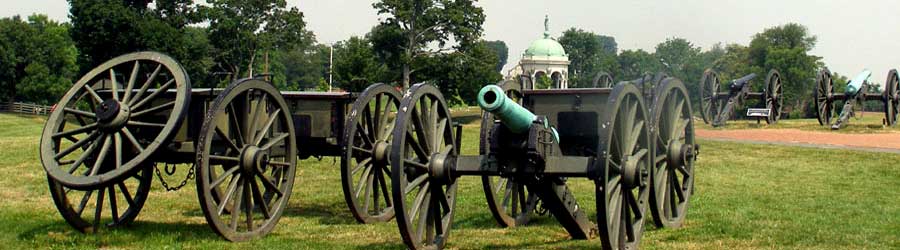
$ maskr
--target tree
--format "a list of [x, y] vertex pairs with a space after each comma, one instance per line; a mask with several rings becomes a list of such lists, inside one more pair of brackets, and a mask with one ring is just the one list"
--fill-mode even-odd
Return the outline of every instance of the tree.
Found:
[[619, 54], [617, 59], [621, 69], [619, 75], [615, 76], [615, 79], [623, 80], [636, 79], [641, 77], [646, 73], [658, 72], [661, 69], [662, 65], [658, 59], [652, 54], [640, 49], [635, 50], [626, 50]]
[[387, 67], [377, 60], [371, 44], [368, 39], [354, 36], [347, 40], [337, 43], [334, 47], [334, 80], [345, 90], [353, 92], [360, 92], [366, 88], [370, 83], [377, 82], [387, 73]]
[[617, 45], [614, 38], [575, 28], [571, 28], [563, 32], [559, 40], [569, 57], [570, 65], [570, 85], [575, 86], [586, 86], [590, 84], [594, 76], [597, 72], [604, 71], [614, 75], [618, 74], [619, 69], [619, 65], [616, 59]]
[[501, 74], [493, 69], [499, 58], [485, 42], [480, 42], [468, 47], [466, 50], [443, 54], [439, 54], [418, 60], [415, 66], [420, 69], [412, 76], [417, 79], [427, 79], [438, 86], [451, 105], [458, 105], [463, 104], [472, 105], [476, 104], [478, 90], [488, 84], [494, 84], [502, 79]]
[[126, 0], [69, 0], [72, 26], [70, 34], [80, 53], [77, 61], [83, 74], [103, 62], [117, 56], [132, 52], [150, 50], [165, 53], [179, 61], [189, 74], [195, 86], [203, 86], [205, 82], [212, 78], [208, 72], [212, 64], [211, 49], [205, 28], [191, 27], [187, 25], [199, 22], [196, 6], [190, 0]]
[[690, 42], [682, 38], [669, 38], [664, 42], [658, 44], [655, 49], [654, 56], [659, 59], [662, 65], [662, 69], [669, 75], [683, 80], [689, 78], [688, 72], [686, 70], [693, 60], [697, 59], [701, 52], [701, 48], [695, 46]]
[[[287, 9], [285, 0], [264, 0], [254, 1], [232, 0], [207, 0], [208, 6], [198, 6], [198, 12], [209, 24], [209, 39], [214, 48], [215, 61], [219, 69], [230, 73], [235, 77], [247, 77], [252, 76], [256, 61], [264, 58], [267, 53], [280, 50], [289, 51], [297, 47], [310, 46], [314, 41], [313, 34], [305, 29], [306, 24], [303, 20], [303, 14], [295, 7]], [[243, 67], [247, 69], [246, 73], [242, 71]]]
[[[281, 50], [272, 52], [271, 64], [270, 69], [273, 74], [273, 81], [279, 89], [286, 90], [298, 90], [319, 89], [320, 82], [324, 81], [327, 86], [327, 80], [325, 77], [328, 71], [327, 65], [330, 51], [330, 47], [322, 44], [318, 44], [313, 46], [298, 46], [290, 50]], [[335, 61], [341, 58], [338, 54], [339, 49], [335, 49]], [[336, 67], [334, 72], [340, 72]]]
[[17, 100], [42, 104], [50, 104], [57, 100], [69, 87], [78, 70], [76, 62], [77, 51], [73, 42], [68, 35], [70, 26], [49, 20], [46, 15], [32, 15], [25, 22], [18, 16], [0, 19], [0, 65], [0, 89], [7, 101]]
[[[412, 68], [413, 61], [417, 58], [444, 52], [451, 48], [460, 50], [472, 45], [478, 41], [483, 31], [482, 26], [485, 16], [481, 7], [474, 6], [475, 1], [432, 0], [382, 0], [373, 4], [378, 14], [386, 16], [380, 21], [382, 26], [389, 27], [391, 32], [398, 32], [404, 38], [401, 44], [403, 53], [398, 59], [402, 69], [402, 87], [409, 88], [411, 74], [416, 70]], [[450, 41], [456, 42], [455, 46], [447, 46]]]
[[811, 96], [812, 82], [818, 69], [824, 67], [820, 57], [807, 54], [814, 48], [817, 38], [809, 34], [807, 28], [799, 24], [791, 23], [785, 25], [769, 28], [753, 36], [748, 51], [750, 65], [762, 70], [777, 69], [781, 72], [784, 94], [785, 111], [794, 116], [801, 116], [810, 112], [805, 111], [810, 105], [806, 100]]
[[486, 41], [484, 42], [487, 47], [494, 51], [498, 59], [498, 63], [496, 67], [496, 72], [502, 72], [503, 67], [507, 64], [509, 50], [505, 42], [500, 40], [495, 41]]

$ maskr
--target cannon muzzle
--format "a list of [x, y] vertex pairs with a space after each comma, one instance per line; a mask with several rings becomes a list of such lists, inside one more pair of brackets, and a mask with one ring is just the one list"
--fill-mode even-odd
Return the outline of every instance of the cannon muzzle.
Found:
[[489, 85], [484, 87], [479, 91], [477, 100], [479, 105], [483, 110], [491, 113], [496, 117], [512, 132], [521, 134], [522, 133], [527, 133], [532, 123], [536, 118], [535, 115], [506, 96], [503, 89], [496, 85]]

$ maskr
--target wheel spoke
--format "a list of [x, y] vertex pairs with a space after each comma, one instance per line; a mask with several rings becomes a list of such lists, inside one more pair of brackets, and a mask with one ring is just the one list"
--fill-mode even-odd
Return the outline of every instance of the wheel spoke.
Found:
[[132, 126], [154, 127], [162, 128], [165, 127], [166, 124], [161, 123], [143, 122], [131, 120], [130, 120], [125, 124]]
[[81, 147], [90, 142], [98, 136], [100, 136], [100, 133], [98, 131], [94, 131], [85, 138], [81, 140], [80, 140], [69, 147], [61, 151], [57, 154], [53, 157], [57, 160], [59, 160]]
[[92, 123], [87, 125], [76, 129], [56, 133], [52, 135], [52, 138], [56, 139], [60, 137], [69, 137], [73, 135], [90, 132], [96, 130], [97, 126], [97, 123]]
[[253, 145], [259, 145], [261, 142], [263, 138], [271, 129], [278, 115], [279, 115], [281, 111], [280, 107], [274, 111], [272, 113], [268, 118], [268, 119], [261, 131], [256, 135], [256, 139]]
[[171, 79], [166, 83], [145, 98], [141, 100], [136, 104], [131, 107], [134, 110], [138, 110], [144, 105], [155, 99], [157, 96], [163, 93], [168, 91], [168, 89], [172, 87], [172, 86], [175, 82], [175, 79]]
[[120, 168], [121, 167], [123, 162], [122, 163], [123, 158], [122, 153], [123, 148], [122, 145], [122, 139], [121, 135], [117, 132], [117, 133], [113, 134], [113, 145], [115, 164], [116, 169]]
[[109, 186], [108, 189], [108, 196], [110, 204], [110, 207], [113, 223], [119, 222], [119, 217], [117, 204], [117, 200], [113, 186]]
[[128, 103], [131, 97], [131, 96], [138, 73], [140, 62], [136, 60], [132, 70], [128, 81], [126, 87], [122, 101], [124, 103]]
[[[227, 188], [226, 189], [225, 196], [223, 197], [218, 205], [218, 215], [220, 216], [224, 213], [226, 205], [231, 198], [235, 193], [241, 178], [241, 175], [235, 175], [231, 179]], [[211, 185], [210, 188], [214, 192], [216, 188], [216, 185]]]
[[101, 188], [99, 190], [97, 198], [96, 203], [94, 222], [93, 224], [95, 228], [99, 226], [99, 224], [102, 214], [102, 207], [105, 189]]
[[117, 184], [122, 193], [124, 198], [128, 204], [130, 208], [135, 206], [134, 199], [128, 190], [126, 184], [125, 186], [124, 182], [121, 182]]
[[85, 195], [83, 196], [81, 201], [78, 207], [75, 211], [75, 213], [79, 216], [81, 216], [83, 213], [94, 191], [92, 190], [88, 190], [90, 191], [86, 191]]
[[87, 91], [94, 99], [97, 103], [102, 103], [103, 101], [103, 100], [96, 92], [93, 88], [88, 85], [90, 84], [85, 84], [84, 87]]
[[96, 114], [91, 112], [85, 111], [67, 107], [65, 107], [64, 110], [65, 112], [74, 114], [80, 116], [94, 118], [96, 119]]
[[141, 87], [141, 89], [131, 98], [133, 99], [128, 100], [128, 104], [129, 106], [133, 106], [137, 100], [140, 100], [141, 98], [149, 88], [151, 85], [155, 80], [161, 70], [163, 65], [159, 64], [151, 74], [150, 76]]
[[113, 68], [110, 68], [108, 72], [109, 72], [109, 74], [111, 85], [111, 94], [113, 98], [115, 101], [119, 101], [118, 85], [117, 80], [115, 76], [115, 72]]
[[[231, 228], [236, 232], [238, 228], [238, 219], [241, 213], [241, 206], [244, 200], [243, 198], [244, 188], [244, 184], [243, 186], [244, 180], [242, 179], [237, 179], [237, 186], [235, 192], [236, 196], [232, 202], [231, 217]], [[240, 175], [237, 176], [240, 177]]]
[[416, 178], [412, 181], [408, 183], [406, 189], [404, 190], [404, 194], [407, 194], [411, 192], [417, 187], [421, 186], [426, 181], [429, 176], [427, 174], [423, 174]]
[[107, 154], [110, 150], [109, 149], [111, 146], [111, 138], [108, 136], [104, 136], [104, 142], [100, 152], [93, 166], [90, 170], [89, 176], [92, 176], [96, 175], [100, 168], [102, 163], [105, 159]]
[[216, 133], [220, 138], [222, 140], [227, 142], [226, 145], [230, 148], [236, 152], [240, 152], [241, 148], [237, 146], [233, 140], [217, 126], [214, 129]]
[[137, 140], [131, 132], [127, 127], [123, 127], [122, 130], [122, 132], [135, 148], [139, 150], [138, 151], [142, 152], [145, 150], [144, 149]]
[[258, 175], [259, 178], [263, 184], [267, 189], [272, 191], [279, 195], [279, 197], [280, 197], [284, 196], [283, 192], [278, 187], [275, 183], [266, 176], [264, 175]]
[[271, 140], [264, 145], [259, 148], [262, 150], [268, 150], [277, 143], [282, 141], [290, 135], [287, 133], [282, 133]]
[[[256, 106], [251, 116], [252, 117], [249, 121], [249, 128], [247, 132], [249, 142], [250, 141], [256, 141], [257, 125], [259, 120], [259, 116], [265, 111], [263, 110], [267, 105], [267, 101], [268, 95], [262, 92], [262, 96], [260, 96], [256, 104]], [[254, 145], [258, 145], [256, 142]], [[249, 96], [249, 91], [248, 94]]]
[[148, 114], [152, 114], [157, 113], [163, 110], [174, 106], [176, 102], [177, 101], [172, 101], [159, 105], [154, 106], [154, 107], [136, 112], [134, 112], [131, 116], [131, 118], [135, 118]]
[[223, 172], [217, 179], [212, 182], [209, 186], [214, 189], [215, 188], [225, 181], [229, 177], [234, 175], [234, 174], [241, 168], [236, 165], [231, 168]]
[[272, 216], [267, 203], [264, 198], [259, 189], [258, 183], [255, 181], [251, 180], [250, 182], [250, 186], [253, 194], [253, 200], [254, 198], [256, 204], [258, 204], [261, 211], [265, 219], [270, 219]]
[[245, 142], [247, 141], [243, 136], [241, 125], [241, 124], [238, 120], [238, 114], [232, 103], [229, 103], [227, 108], [231, 110], [230, 115], [226, 115], [231, 118], [231, 123], [232, 123], [234, 127], [230, 127], [230, 131], [234, 131], [237, 135], [235, 139], [237, 139], [239, 145], [242, 144], [246, 144]]

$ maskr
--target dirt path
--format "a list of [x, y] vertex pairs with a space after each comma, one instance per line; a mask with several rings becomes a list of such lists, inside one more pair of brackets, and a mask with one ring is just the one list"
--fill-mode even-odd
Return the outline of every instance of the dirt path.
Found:
[[700, 138], [731, 141], [744, 141], [762, 143], [772, 143], [776, 144], [808, 146], [827, 148], [837, 148], [860, 149], [869, 151], [896, 152], [900, 153], [900, 133], [858, 134], [847, 134], [809, 131], [805, 131], [797, 129], [752, 129], [730, 130], [714, 130], [696, 129], [696, 136]]

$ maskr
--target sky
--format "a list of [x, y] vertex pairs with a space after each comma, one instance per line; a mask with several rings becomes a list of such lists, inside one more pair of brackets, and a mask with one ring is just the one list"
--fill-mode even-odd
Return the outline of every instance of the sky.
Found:
[[[872, 80], [883, 82], [888, 71], [900, 65], [900, 15], [895, 13], [900, 9], [900, 1], [851, 0], [827, 0], [805, 1], [771, 0], [740, 1], [736, 0], [626, 0], [615, 1], [595, 0], [566, 0], [544, 1], [537, 0], [497, 1], [483, 1], [476, 3], [485, 10], [484, 40], [504, 40], [510, 49], [507, 70], [515, 65], [529, 44], [542, 36], [544, 15], [549, 15], [551, 32], [556, 38], [566, 29], [574, 27], [601, 34], [615, 37], [620, 51], [628, 49], [642, 49], [652, 52], [656, 44], [673, 37], [685, 38], [705, 50], [717, 43], [730, 43], [749, 44], [752, 36], [766, 28], [793, 22], [807, 26], [810, 32], [818, 37], [818, 42], [811, 54], [820, 56], [832, 71], [851, 76], [867, 69], [874, 71]], [[289, 5], [298, 7], [304, 12], [309, 29], [315, 33], [319, 42], [331, 43], [355, 36], [362, 36], [380, 20], [371, 5], [374, 0], [320, 0], [310, 1], [288, 0]], [[68, 7], [66, 0], [33, 0], [23, 1], [3, 0], [4, 7], [0, 9], [0, 17], [43, 13], [56, 20], [67, 21]]]

